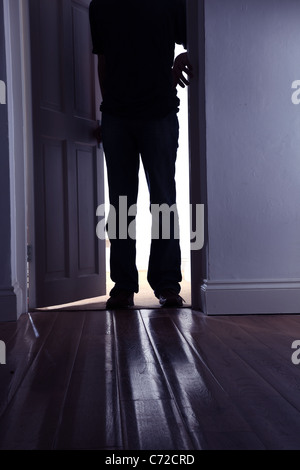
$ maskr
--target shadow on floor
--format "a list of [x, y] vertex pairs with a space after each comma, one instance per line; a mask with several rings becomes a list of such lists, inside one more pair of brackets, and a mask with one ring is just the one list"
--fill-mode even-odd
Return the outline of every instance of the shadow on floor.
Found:
[[[48, 307], [41, 309], [37, 309], [42, 311], [61, 310], [105, 310], [106, 300], [108, 299], [109, 293], [113, 286], [109, 273], [107, 273], [107, 295], [90, 299], [85, 299], [81, 301], [71, 303], [62, 305]], [[140, 283], [140, 289], [139, 293], [135, 295], [135, 309], [149, 309], [161, 308], [154, 294], [147, 281], [147, 271], [139, 271]], [[190, 282], [184, 279], [181, 285], [182, 290], [180, 294], [183, 298], [185, 302], [183, 307], [191, 307], [191, 286]]]

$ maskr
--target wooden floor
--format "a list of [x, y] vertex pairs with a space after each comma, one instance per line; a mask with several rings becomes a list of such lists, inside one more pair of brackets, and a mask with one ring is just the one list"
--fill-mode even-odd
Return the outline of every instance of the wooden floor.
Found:
[[300, 340], [300, 316], [205, 317], [202, 313], [185, 308], [180, 310], [134, 310], [113, 312], [99, 311], [83, 311], [37, 312], [22, 316], [17, 323], [0, 324], [0, 339], [7, 344], [7, 364], [0, 367], [0, 450], [43, 449], [86, 450], [190, 450], [253, 449], [300, 450], [300, 367], [291, 362], [293, 340]]

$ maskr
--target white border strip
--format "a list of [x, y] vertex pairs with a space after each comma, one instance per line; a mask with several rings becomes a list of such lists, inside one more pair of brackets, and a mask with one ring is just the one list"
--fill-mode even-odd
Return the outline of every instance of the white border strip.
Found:
[[20, 8], [22, 2], [19, 0], [4, 0], [3, 4], [4, 10], [5, 40], [6, 56], [7, 78], [7, 99], [8, 121], [9, 145], [10, 187], [11, 234], [11, 266], [12, 286], [17, 299], [17, 317], [27, 312], [27, 284], [26, 255], [27, 248], [26, 227], [25, 167], [23, 108], [24, 91], [23, 86], [24, 81], [21, 33]]

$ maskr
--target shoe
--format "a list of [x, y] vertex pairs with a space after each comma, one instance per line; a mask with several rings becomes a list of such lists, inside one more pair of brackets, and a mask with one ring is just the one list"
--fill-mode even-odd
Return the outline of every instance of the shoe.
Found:
[[172, 308], [173, 307], [178, 307], [178, 308], [183, 306], [184, 299], [172, 289], [166, 289], [162, 291], [162, 292], [159, 296], [159, 302], [162, 307]]
[[134, 293], [129, 292], [124, 290], [121, 290], [116, 293], [111, 295], [106, 304], [106, 310], [125, 309], [134, 306]]

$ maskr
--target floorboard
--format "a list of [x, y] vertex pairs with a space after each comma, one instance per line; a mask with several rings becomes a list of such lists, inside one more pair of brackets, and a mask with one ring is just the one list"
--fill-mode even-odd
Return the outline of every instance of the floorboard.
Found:
[[[35, 325], [33, 322], [31, 315], [22, 315], [18, 322], [6, 323], [0, 325], [0, 339], [5, 342], [7, 353], [7, 364], [0, 367], [0, 417], [1, 417], [13, 398], [15, 394], [25, 378], [32, 364], [43, 345], [50, 332], [57, 317], [57, 313], [52, 313], [47, 317], [42, 315], [35, 317]], [[11, 334], [7, 335], [8, 331]]]
[[133, 312], [114, 312], [114, 318], [117, 354], [118, 376], [124, 435], [124, 444], [127, 449], [141, 449], [148, 450], [153, 448], [161, 450], [178, 449], [189, 449], [192, 445], [175, 401], [170, 393], [165, 377], [143, 324], [139, 311]]
[[[212, 338], [210, 343], [214, 342], [219, 355], [222, 359], [223, 367], [218, 369], [218, 378], [252, 429], [267, 449], [293, 449], [299, 446], [299, 438], [300, 424], [299, 415], [295, 409], [277, 390], [277, 381], [273, 380], [271, 384], [266, 381], [265, 374], [269, 373], [269, 364], [265, 363], [264, 367], [253, 367], [253, 353], [260, 355], [260, 360], [264, 363], [266, 356], [266, 348], [261, 349], [257, 343], [255, 351], [247, 346], [248, 335], [241, 335], [232, 321], [228, 322], [215, 318], [205, 319], [205, 335], [212, 334], [218, 341]], [[207, 361], [211, 363], [212, 353]], [[206, 347], [206, 341], [201, 347]]]
[[107, 312], [88, 312], [85, 317], [81, 338], [74, 364], [55, 445], [55, 449], [74, 450], [122, 449], [121, 423], [117, 389], [116, 372], [116, 364], [114, 350], [114, 339], [111, 314]]
[[191, 309], [143, 309], [112, 312], [91, 310], [33, 312], [20, 318], [18, 322], [0, 324], [0, 340], [5, 341], [7, 352], [7, 365], [0, 365], [0, 450], [100, 450], [108, 452], [139, 450], [174, 450], [178, 451], [225, 450], [300, 450], [300, 366], [292, 364], [292, 342], [300, 339], [300, 315], [236, 316], [209, 317]]
[[52, 450], [61, 413], [63, 408], [75, 357], [80, 340], [84, 316], [71, 313], [56, 317], [55, 324], [38, 351], [19, 387], [2, 416], [0, 423], [0, 449], [13, 450], [32, 450], [37, 449]]
[[[217, 443], [212, 437], [217, 435], [218, 445], [222, 445], [220, 441], [226, 436], [226, 446], [228, 446], [229, 436], [225, 433], [231, 433], [231, 443], [229, 447], [239, 449], [240, 432], [250, 434], [248, 425], [229, 400], [227, 395], [196, 351], [191, 348], [175, 322], [178, 317], [175, 310], [170, 312], [168, 317], [154, 316], [145, 317], [146, 327], [156, 351], [167, 381], [178, 406], [183, 416], [186, 427], [189, 431], [195, 449], [212, 449], [216, 447]], [[255, 447], [262, 447], [257, 438], [251, 440], [249, 436], [248, 444], [255, 442]]]

